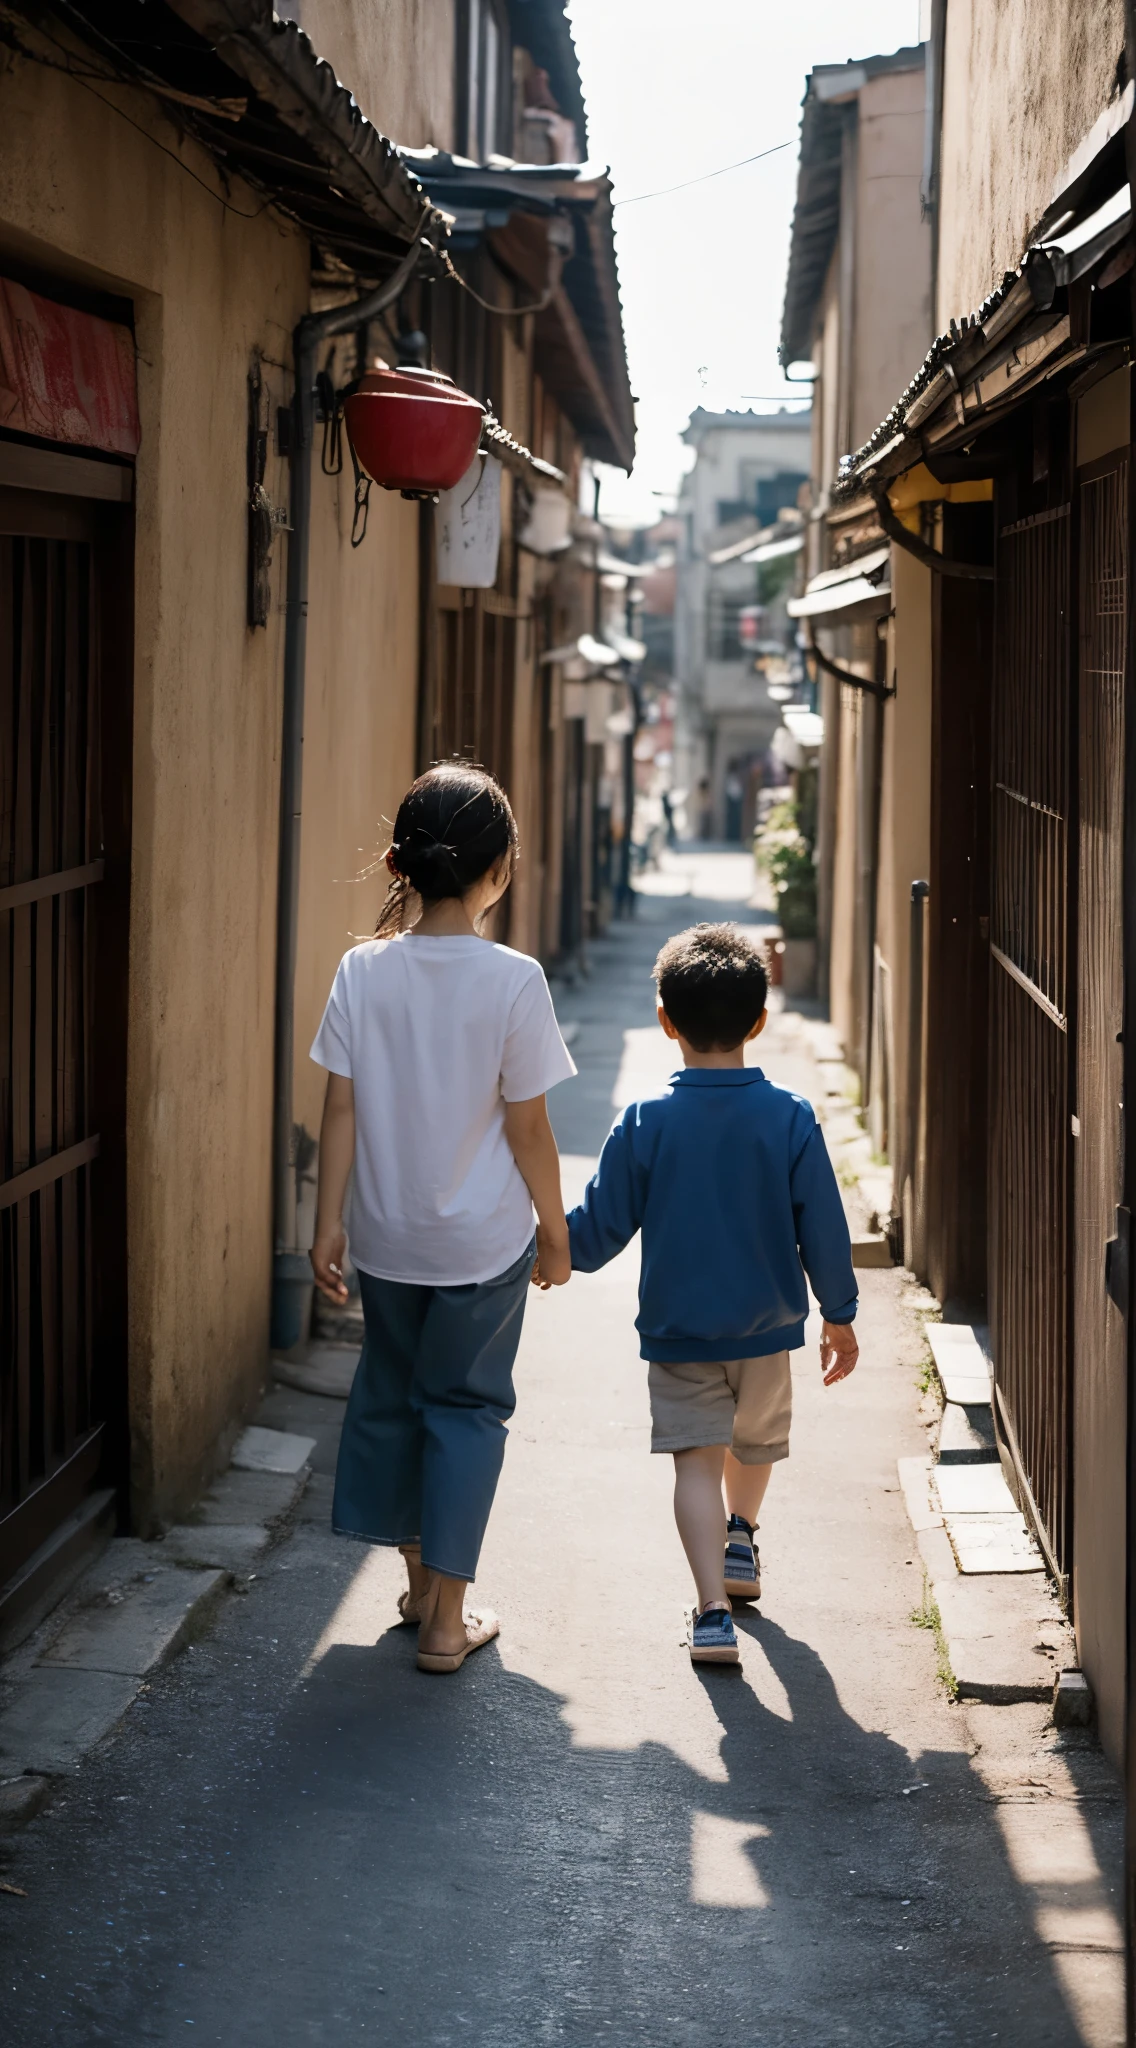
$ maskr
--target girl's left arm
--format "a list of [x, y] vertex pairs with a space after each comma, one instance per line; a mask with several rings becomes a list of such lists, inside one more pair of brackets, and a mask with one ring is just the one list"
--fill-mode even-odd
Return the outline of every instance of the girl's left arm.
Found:
[[347, 1302], [348, 1292], [341, 1269], [346, 1246], [343, 1206], [355, 1148], [355, 1115], [353, 1081], [332, 1071], [328, 1077], [320, 1135], [315, 1236], [310, 1255], [317, 1288], [340, 1306]]
[[571, 1257], [561, 1189], [559, 1156], [547, 1112], [544, 1094], [522, 1101], [505, 1101], [505, 1132], [517, 1166], [528, 1187], [537, 1215], [538, 1267], [533, 1279], [541, 1288], [564, 1284], [571, 1276]]

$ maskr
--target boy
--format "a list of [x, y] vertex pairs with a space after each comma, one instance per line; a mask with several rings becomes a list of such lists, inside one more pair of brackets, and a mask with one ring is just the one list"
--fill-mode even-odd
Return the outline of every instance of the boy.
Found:
[[613, 1127], [583, 1201], [568, 1217], [573, 1269], [594, 1272], [642, 1231], [638, 1327], [649, 1372], [653, 1451], [675, 1456], [675, 1518], [698, 1592], [687, 1635], [692, 1662], [738, 1662], [729, 1595], [754, 1599], [760, 1595], [759, 1560], [752, 1536], [773, 1463], [787, 1456], [791, 1411], [790, 1350], [802, 1346], [808, 1305], [806, 1271], [822, 1309], [821, 1363], [826, 1387], [849, 1375], [859, 1353], [851, 1325], [858, 1305], [847, 1221], [823, 1138], [810, 1105], [744, 1064], [744, 1048], [765, 1027], [767, 982], [754, 936], [739, 926], [702, 923], [667, 941], [655, 965], [659, 1025], [682, 1052], [684, 1065], [657, 1096], [631, 1104]]

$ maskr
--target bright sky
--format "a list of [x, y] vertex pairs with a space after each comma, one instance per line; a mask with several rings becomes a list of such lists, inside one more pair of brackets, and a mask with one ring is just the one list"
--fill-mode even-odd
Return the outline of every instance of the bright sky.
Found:
[[[694, 407], [745, 409], [750, 399], [789, 394], [776, 357], [796, 178], [800, 108], [807, 72], [815, 65], [886, 52], [918, 40], [919, 0], [569, 0], [589, 119], [589, 155], [612, 165], [621, 292], [633, 390], [638, 396], [638, 458], [632, 478], [604, 470], [600, 512], [646, 522], [666, 508], [690, 456], [678, 438]], [[667, 197], [622, 206], [617, 202], [678, 183], [787, 141], [780, 153]]]

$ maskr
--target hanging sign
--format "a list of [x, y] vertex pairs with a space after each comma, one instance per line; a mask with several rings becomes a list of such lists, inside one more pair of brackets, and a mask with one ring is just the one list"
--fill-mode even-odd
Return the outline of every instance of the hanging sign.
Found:
[[497, 576], [501, 527], [501, 465], [491, 457], [477, 455], [457, 486], [440, 494], [436, 510], [437, 576], [439, 583], [486, 589], [494, 586]]
[[135, 347], [130, 328], [51, 301], [11, 280], [0, 277], [0, 426], [25, 434], [127, 456], [138, 453], [140, 432], [135, 380]]

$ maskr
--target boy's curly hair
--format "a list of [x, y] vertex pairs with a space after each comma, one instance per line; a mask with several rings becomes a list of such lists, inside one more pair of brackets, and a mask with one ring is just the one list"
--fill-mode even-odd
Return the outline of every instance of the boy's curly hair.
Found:
[[697, 1052], [731, 1051], [745, 1040], [765, 1008], [768, 982], [755, 933], [739, 925], [727, 923], [701, 923], [669, 939], [660, 951], [653, 971], [659, 999], [671, 1023]]

